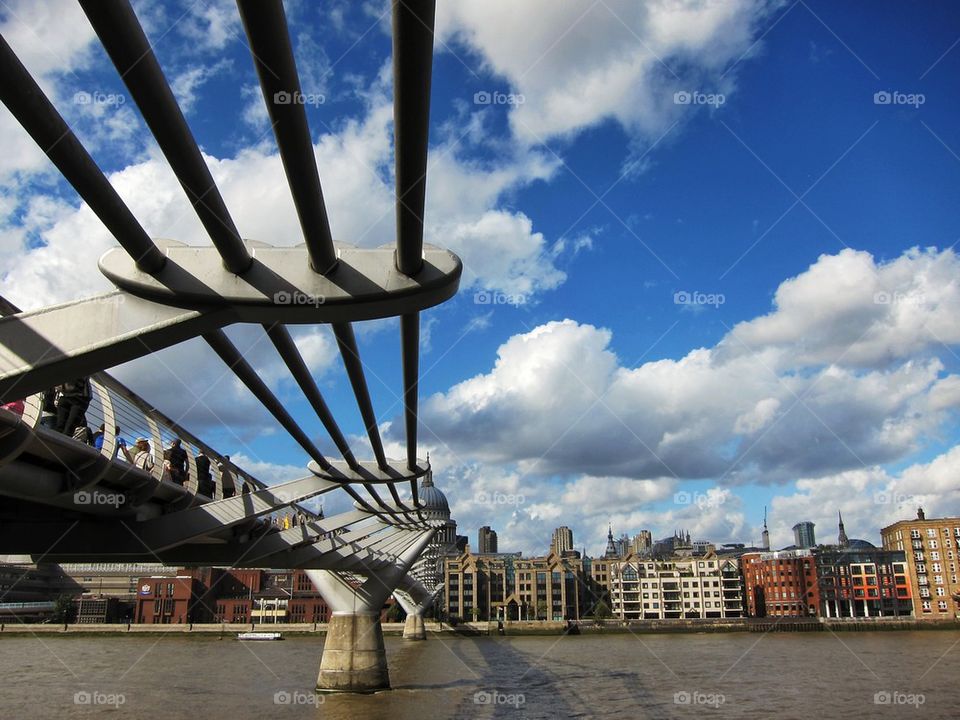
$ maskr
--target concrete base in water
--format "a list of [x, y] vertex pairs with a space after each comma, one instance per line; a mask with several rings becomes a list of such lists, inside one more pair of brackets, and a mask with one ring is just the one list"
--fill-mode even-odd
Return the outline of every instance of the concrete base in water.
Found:
[[426, 640], [426, 632], [423, 618], [419, 615], [411, 614], [406, 617], [403, 632], [403, 638], [409, 640]]
[[323, 692], [370, 692], [390, 688], [388, 668], [382, 630], [378, 612], [347, 614], [334, 613], [330, 619], [317, 682], [317, 690]]

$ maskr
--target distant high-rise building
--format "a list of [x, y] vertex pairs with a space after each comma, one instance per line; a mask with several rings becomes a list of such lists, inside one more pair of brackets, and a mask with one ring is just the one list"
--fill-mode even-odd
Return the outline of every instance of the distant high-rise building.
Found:
[[638, 554], [645, 554], [649, 553], [652, 547], [652, 533], [648, 530], [642, 530], [634, 536], [632, 543], [632, 551]]
[[795, 537], [795, 545], [801, 549], [816, 547], [814, 527], [815, 523], [808, 521], [803, 521], [796, 524], [792, 527]]
[[478, 532], [478, 553], [496, 553], [498, 545], [497, 542], [497, 533], [488, 526], [482, 526]]
[[553, 531], [551, 546], [551, 552], [560, 555], [564, 552], [573, 551], [573, 532], [568, 526], [560, 526]]

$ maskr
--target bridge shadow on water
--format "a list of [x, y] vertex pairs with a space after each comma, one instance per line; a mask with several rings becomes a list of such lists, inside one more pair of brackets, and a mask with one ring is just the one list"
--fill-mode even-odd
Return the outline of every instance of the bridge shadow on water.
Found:
[[[658, 685], [650, 676], [627, 667], [611, 667], [602, 654], [603, 644], [575, 636], [545, 637], [432, 637], [424, 643], [406, 643], [391, 659], [391, 674], [395, 676], [393, 693], [426, 693], [432, 700], [430, 717], [519, 719], [524, 718], [571, 718], [622, 717], [664, 720], [688, 716], [685, 707], [674, 705], [672, 690]], [[409, 664], [412, 673], [394, 673], [396, 663]], [[437, 651], [436, 644], [444, 644], [445, 650]], [[441, 667], [446, 671], [441, 675], [435, 671]]]

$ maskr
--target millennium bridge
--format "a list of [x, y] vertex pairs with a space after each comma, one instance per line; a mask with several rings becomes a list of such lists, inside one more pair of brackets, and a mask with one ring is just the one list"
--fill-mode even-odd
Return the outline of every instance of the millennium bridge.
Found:
[[[370, 691], [390, 686], [379, 613], [391, 593], [408, 613], [405, 638], [425, 638], [422, 616], [436, 596], [412, 571], [445, 519], [421, 498], [419, 483], [431, 487], [429, 461], [417, 455], [420, 313], [456, 294], [463, 265], [453, 253], [422, 243], [435, 6], [433, 0], [396, 0], [392, 8], [396, 199], [396, 245], [369, 249], [333, 241], [304, 105], [281, 100], [300, 95], [301, 87], [281, 0], [238, 0], [238, 6], [304, 240], [298, 247], [275, 247], [268, 238], [244, 239], [233, 220], [129, 0], [78, 0], [211, 240], [208, 247], [149, 236], [29, 72], [0, 36], [0, 93], [3, 103], [114, 237], [118, 245], [101, 256], [98, 267], [116, 289], [103, 295], [23, 312], [4, 300], [0, 322], [0, 403], [9, 404], [0, 414], [0, 553], [28, 554], [50, 562], [160, 562], [172, 565], [303, 568], [333, 610], [316, 683], [321, 691]], [[109, 375], [104, 370], [199, 336], [310, 458], [302, 478], [266, 485]], [[399, 316], [406, 457], [386, 457], [354, 332], [354, 322]], [[365, 428], [373, 458], [357, 459], [286, 326], [330, 323]], [[222, 329], [237, 323], [260, 324], [339, 453], [326, 458]], [[85, 421], [100, 431], [95, 439], [69, 432], [69, 418], [51, 418], [49, 389], [85, 383]], [[353, 510], [329, 518], [311, 511], [305, 501], [332, 492], [348, 494]], [[179, 472], [165, 468], [163, 449], [177, 439]], [[136, 448], [128, 448], [120, 436], [140, 435]], [[269, 521], [280, 513], [296, 518], [288, 525]], [[290, 297], [316, 298], [318, 302], [290, 304]]]

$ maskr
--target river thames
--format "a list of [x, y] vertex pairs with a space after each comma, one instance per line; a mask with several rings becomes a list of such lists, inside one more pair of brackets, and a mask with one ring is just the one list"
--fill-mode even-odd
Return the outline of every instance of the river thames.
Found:
[[516, 638], [432, 636], [423, 643], [386, 638], [393, 690], [366, 696], [316, 695], [312, 691], [323, 641], [315, 637], [290, 638], [281, 642], [242, 643], [233, 639], [183, 636], [92, 637], [10, 636], [0, 638], [1, 677], [0, 704], [5, 718], [124, 717], [206, 720], [252, 718], [389, 718], [393, 720], [437, 718], [798, 718], [960, 718], [960, 632], [925, 632], [620, 635]]

